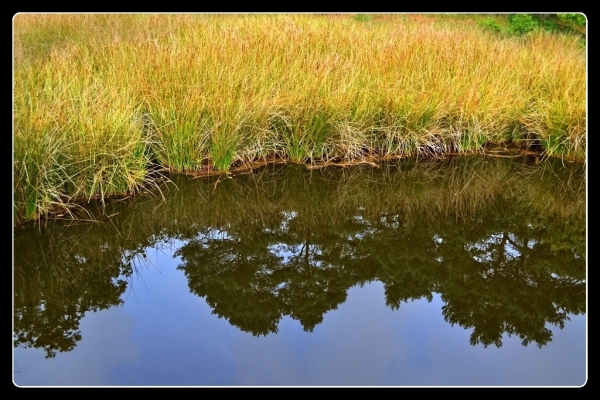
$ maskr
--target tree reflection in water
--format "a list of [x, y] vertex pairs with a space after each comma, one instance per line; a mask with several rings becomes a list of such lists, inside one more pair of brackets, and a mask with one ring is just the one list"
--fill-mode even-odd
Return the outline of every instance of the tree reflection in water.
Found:
[[502, 335], [517, 335], [525, 346], [531, 342], [541, 347], [553, 339], [548, 323], [562, 328], [570, 315], [586, 311], [585, 173], [583, 164], [564, 165], [549, 160], [536, 167], [527, 161], [466, 157], [445, 161], [405, 161], [379, 169], [321, 170], [313, 173], [294, 166], [266, 168], [250, 175], [219, 181], [191, 180], [181, 176], [172, 177], [178, 188], [165, 191], [165, 202], [144, 195], [126, 203], [110, 203], [103, 218], [101, 209], [93, 210], [101, 222], [68, 224], [61, 222], [15, 230], [14, 293], [14, 345], [44, 348], [48, 356], [73, 349], [81, 337], [77, 327], [84, 313], [119, 305], [137, 263], [143, 262], [146, 250], [175, 238], [185, 243], [175, 251], [192, 292], [205, 299], [215, 314], [242, 330], [257, 335], [276, 334], [281, 317], [288, 316], [298, 321], [309, 332], [324, 319], [324, 314], [344, 303], [349, 288], [376, 280], [384, 284], [387, 306], [396, 309], [408, 301], [442, 295], [444, 320], [472, 330], [470, 344], [502, 346]]

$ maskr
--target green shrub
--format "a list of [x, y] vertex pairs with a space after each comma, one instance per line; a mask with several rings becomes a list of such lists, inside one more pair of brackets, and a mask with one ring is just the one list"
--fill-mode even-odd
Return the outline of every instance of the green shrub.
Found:
[[583, 14], [577, 13], [579, 14], [557, 14], [557, 17], [563, 21], [566, 22], [584, 26], [586, 25], [586, 18], [584, 14]]
[[500, 33], [503, 31], [503, 27], [493, 18], [490, 17], [485, 20], [481, 22], [479, 22], [479, 26], [481, 26], [484, 30], [491, 31], [495, 33]]
[[521, 35], [530, 32], [539, 28], [539, 22], [533, 18], [532, 14], [513, 14], [508, 17], [509, 23], [509, 31], [514, 34]]

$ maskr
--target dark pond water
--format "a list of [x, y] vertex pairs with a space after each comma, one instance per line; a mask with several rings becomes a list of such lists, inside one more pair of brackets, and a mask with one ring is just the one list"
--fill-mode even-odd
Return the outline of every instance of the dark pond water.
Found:
[[112, 201], [104, 210], [92, 204], [88, 211], [96, 222], [56, 221], [14, 229], [13, 380], [19, 386], [85, 385], [96, 386], [202, 386], [206, 385], [365, 386], [581, 386], [587, 381], [586, 259], [586, 180], [585, 165], [517, 158], [476, 157], [436, 160], [406, 161], [377, 168], [322, 169], [309, 172], [298, 166], [270, 166], [241, 177], [201, 179], [173, 176], [158, 196], [147, 194], [125, 201]]

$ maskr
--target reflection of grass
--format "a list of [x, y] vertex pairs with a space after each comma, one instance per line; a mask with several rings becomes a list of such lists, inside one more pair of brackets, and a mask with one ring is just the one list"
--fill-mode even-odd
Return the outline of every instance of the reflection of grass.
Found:
[[[527, 218], [535, 218], [580, 221], [585, 217], [585, 177], [580, 163], [564, 169], [559, 161], [544, 160], [541, 165], [532, 166], [498, 158], [458, 157], [449, 162], [436, 160], [405, 160], [378, 168], [360, 167], [349, 169], [328, 168], [312, 171], [290, 166], [266, 167], [255, 173], [230, 179], [215, 176], [206, 181], [175, 176], [170, 177], [178, 189], [162, 190], [166, 201], [157, 203], [157, 199], [144, 197], [134, 200], [127, 210], [117, 211], [123, 215], [110, 220], [121, 232], [150, 232], [159, 231], [192, 237], [204, 226], [235, 232], [239, 236], [250, 238], [265, 227], [277, 228], [281, 224], [283, 212], [297, 212], [294, 224], [309, 230], [318, 225], [339, 225], [352, 216], [359, 215], [370, 221], [377, 221], [383, 216], [395, 217], [407, 226], [435, 225], [441, 221], [478, 219], [482, 216], [501, 212], [520, 213]], [[108, 215], [118, 212], [109, 208]]]
[[523, 204], [528, 204], [528, 208], [542, 211], [561, 220], [575, 220], [584, 219], [586, 214], [586, 189], [585, 164], [578, 164], [572, 165], [568, 168], [559, 168], [560, 162], [547, 160], [539, 165], [523, 168], [521, 175], [529, 182], [536, 183], [524, 185], [519, 189], [525, 193], [520, 196], [523, 200]]
[[299, 162], [339, 161], [350, 162], [369, 157], [423, 156], [448, 151], [463, 153], [482, 150], [489, 143], [540, 143], [550, 156], [585, 159], [586, 144], [585, 56], [576, 39], [541, 32], [524, 38], [500, 38], [486, 33], [474, 24], [422, 23], [406, 16], [208, 15], [18, 15], [14, 22], [14, 139], [15, 157], [14, 206], [16, 219], [31, 219], [45, 213], [66, 196], [104, 196], [137, 190], [146, 176], [145, 170], [152, 160], [172, 171], [197, 172], [228, 169], [242, 164], [280, 156]]

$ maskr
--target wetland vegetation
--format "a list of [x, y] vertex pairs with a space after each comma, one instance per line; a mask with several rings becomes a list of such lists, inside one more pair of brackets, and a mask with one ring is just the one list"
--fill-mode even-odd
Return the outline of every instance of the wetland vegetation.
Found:
[[[540, 151], [544, 157], [586, 161], [586, 48], [579, 35], [537, 29], [525, 16], [516, 22], [525, 28], [503, 30], [502, 17], [441, 16], [399, 15], [352, 16], [345, 15], [57, 14], [19, 14], [13, 18], [13, 219], [15, 224], [45, 216], [75, 213], [72, 202], [136, 193], [148, 186], [158, 186], [158, 179], [169, 171], [200, 175], [235, 172], [274, 162], [293, 162], [311, 166], [360, 164], [379, 165], [383, 160], [402, 157], [419, 158], [452, 154], [486, 153], [492, 145]], [[427, 202], [417, 196], [403, 207], [430, 207], [429, 213], [449, 212], [450, 197]], [[532, 205], [548, 204], [547, 213], [557, 207], [544, 196], [530, 199]], [[350, 201], [354, 193], [339, 193], [340, 198]], [[435, 196], [455, 196], [462, 192], [441, 192]], [[241, 204], [246, 195], [238, 192], [235, 204]]]

